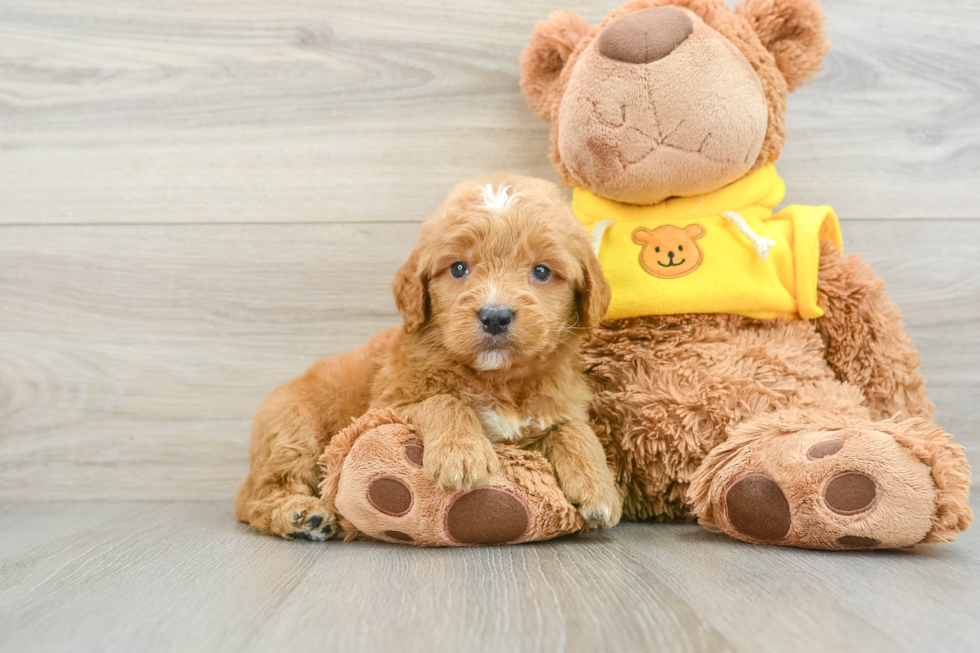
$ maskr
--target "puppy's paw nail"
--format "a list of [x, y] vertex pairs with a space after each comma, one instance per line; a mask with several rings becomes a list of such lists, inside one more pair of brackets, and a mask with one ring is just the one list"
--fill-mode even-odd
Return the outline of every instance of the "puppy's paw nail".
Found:
[[587, 508], [581, 506], [580, 511], [587, 524], [592, 527], [598, 526], [607, 527], [611, 524], [612, 516], [612, 510], [609, 506], [601, 505]]

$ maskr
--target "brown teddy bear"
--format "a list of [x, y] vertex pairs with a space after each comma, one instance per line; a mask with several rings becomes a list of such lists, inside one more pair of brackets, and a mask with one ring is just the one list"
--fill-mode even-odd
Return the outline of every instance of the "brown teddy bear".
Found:
[[827, 549], [882, 548], [951, 540], [973, 520], [967, 500], [971, 473], [961, 447], [934, 424], [915, 349], [882, 282], [857, 255], [844, 256], [837, 218], [828, 207], [791, 206], [773, 215], [786, 190], [772, 165], [784, 145], [786, 96], [818, 71], [828, 48], [820, 5], [810, 0], [748, 0], [732, 11], [720, 0], [630, 0], [592, 28], [576, 13], [556, 13], [537, 25], [521, 59], [522, 87], [530, 107], [551, 124], [551, 157], [560, 181], [572, 188], [575, 214], [591, 233], [614, 296], [606, 322], [586, 353], [594, 390], [593, 421], [625, 497], [624, 514], [629, 519], [675, 520], [692, 518], [744, 541]]

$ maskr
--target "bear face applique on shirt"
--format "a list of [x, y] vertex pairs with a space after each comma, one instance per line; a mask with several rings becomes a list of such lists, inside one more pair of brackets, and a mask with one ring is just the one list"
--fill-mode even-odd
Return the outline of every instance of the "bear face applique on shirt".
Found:
[[705, 230], [700, 224], [692, 224], [682, 228], [672, 225], [665, 225], [652, 230], [642, 227], [635, 229], [632, 234], [633, 241], [643, 246], [640, 252], [639, 261], [642, 268], [652, 276], [665, 279], [678, 278], [694, 272], [703, 262], [703, 253], [696, 241], [705, 235]]

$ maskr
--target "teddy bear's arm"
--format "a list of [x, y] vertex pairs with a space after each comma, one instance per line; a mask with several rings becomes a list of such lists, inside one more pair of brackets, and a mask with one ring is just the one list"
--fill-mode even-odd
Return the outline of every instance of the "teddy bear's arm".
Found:
[[899, 309], [885, 293], [885, 283], [864, 260], [855, 254], [843, 257], [833, 245], [824, 241], [821, 245], [821, 253], [818, 288], [820, 305], [826, 314], [815, 322], [826, 346], [826, 358], [839, 379], [862, 389], [873, 419], [885, 419], [899, 412], [905, 417], [921, 417], [932, 420], [933, 406], [927, 397], [924, 380], [919, 370], [920, 359], [911, 338], [906, 334]]

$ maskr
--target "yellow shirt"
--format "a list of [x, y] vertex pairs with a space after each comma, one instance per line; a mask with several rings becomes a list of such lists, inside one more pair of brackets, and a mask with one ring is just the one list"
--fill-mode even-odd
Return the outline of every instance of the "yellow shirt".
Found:
[[[625, 204], [599, 197], [580, 187], [573, 190], [572, 210], [578, 218], [593, 234], [604, 273], [612, 288], [612, 300], [606, 319], [685, 313], [732, 313], [758, 319], [811, 319], [824, 315], [817, 303], [817, 280], [821, 239], [843, 245], [838, 219], [830, 207], [789, 206], [773, 216], [772, 209], [784, 199], [785, 185], [771, 164], [717, 191], [701, 196], [669, 199], [656, 205], [642, 206]], [[738, 215], [745, 221], [738, 227]]]

